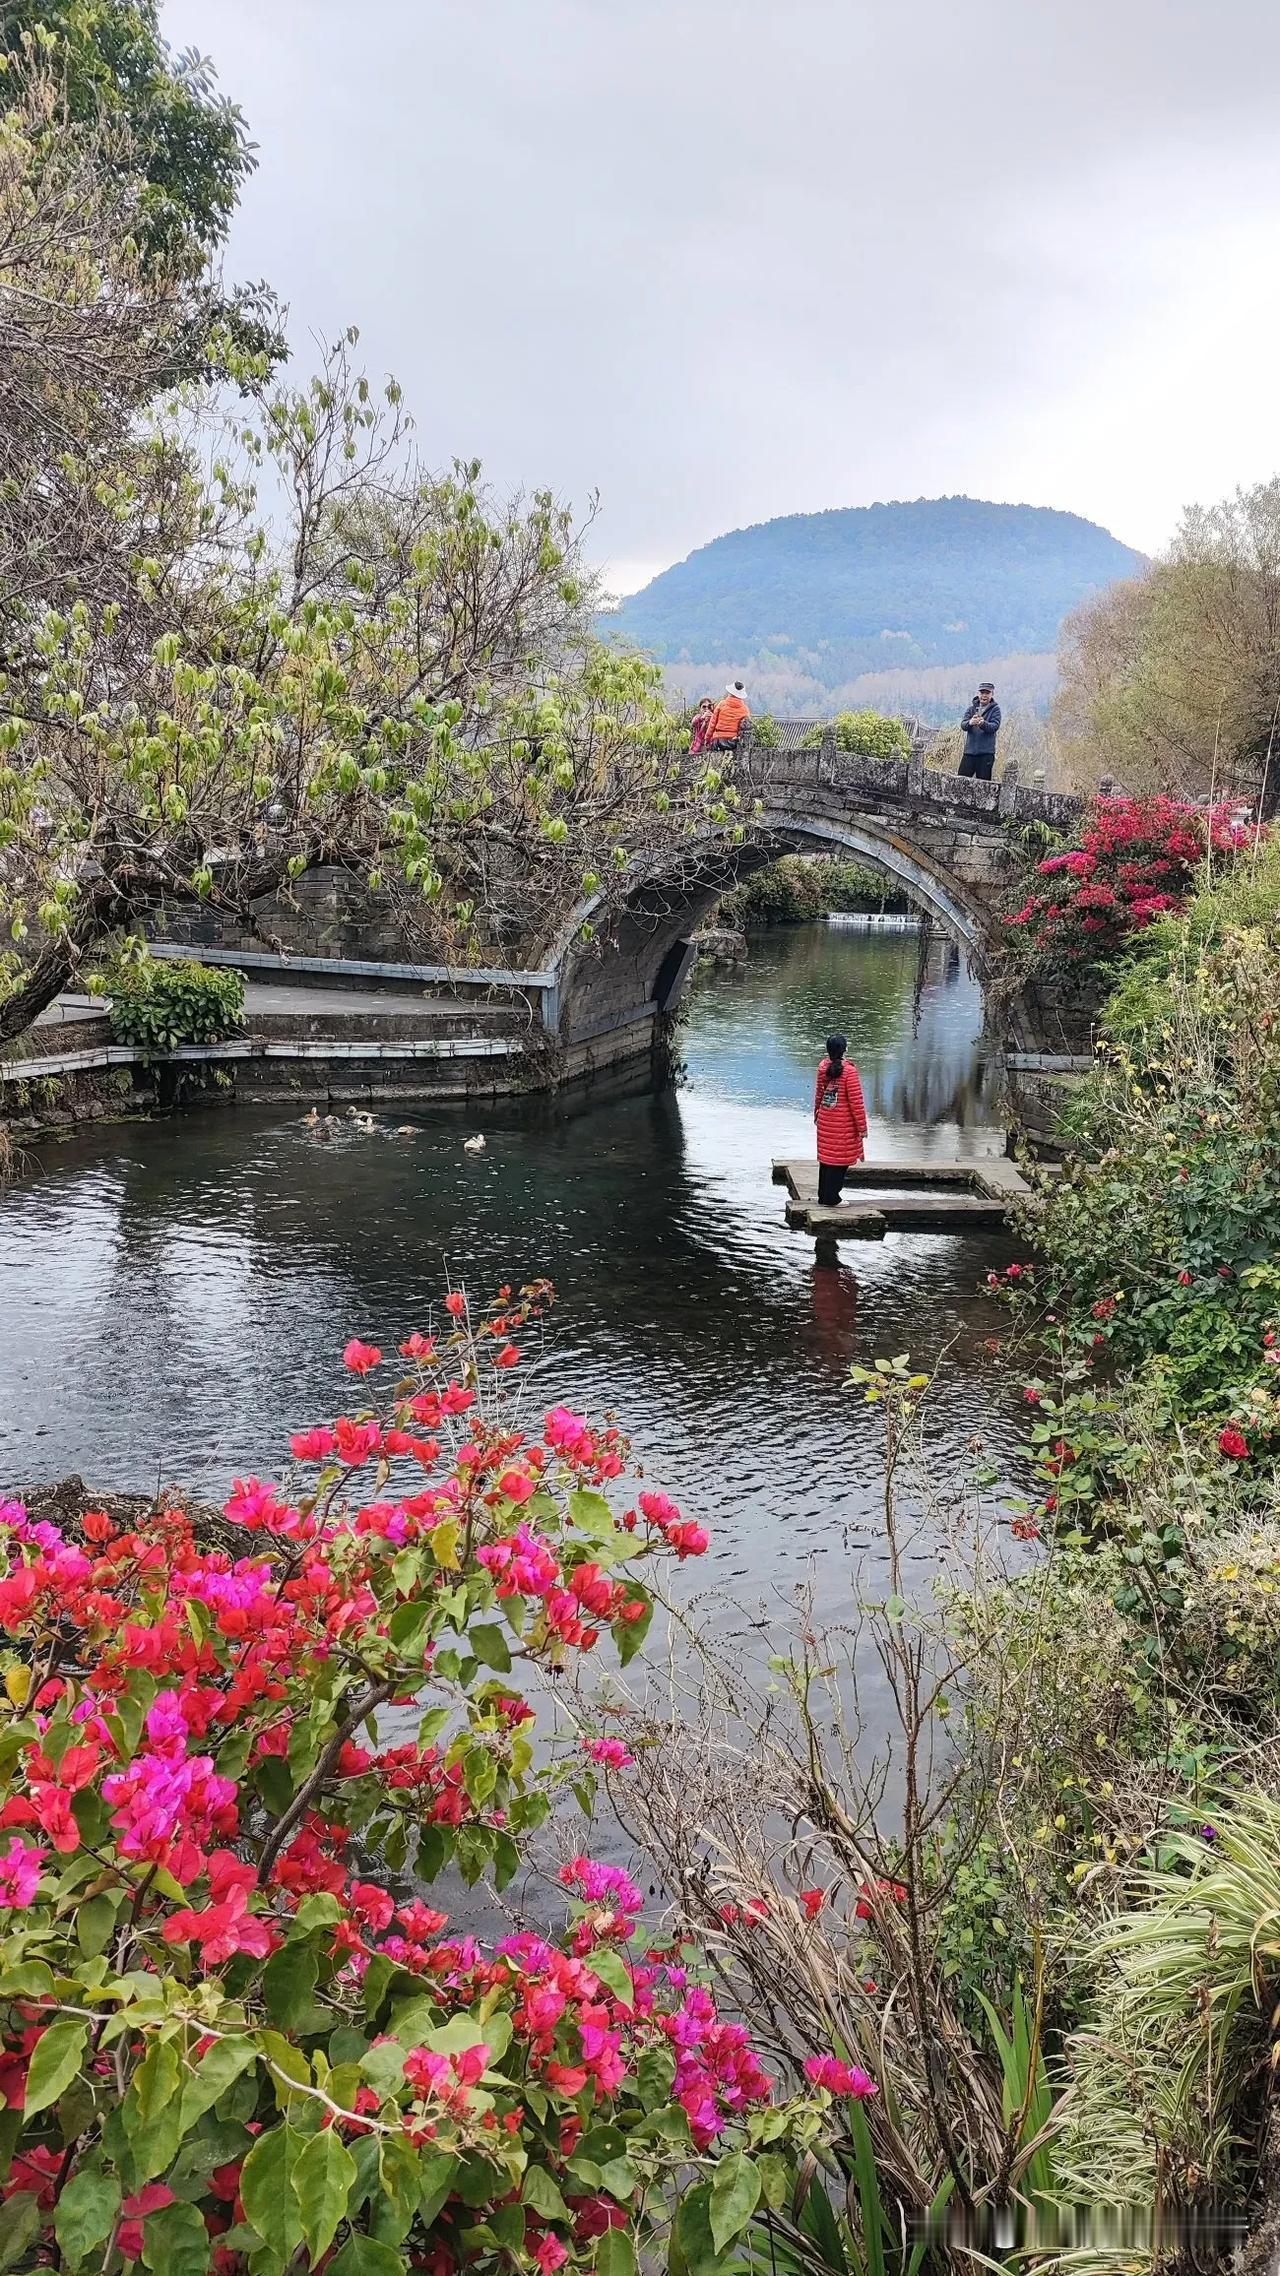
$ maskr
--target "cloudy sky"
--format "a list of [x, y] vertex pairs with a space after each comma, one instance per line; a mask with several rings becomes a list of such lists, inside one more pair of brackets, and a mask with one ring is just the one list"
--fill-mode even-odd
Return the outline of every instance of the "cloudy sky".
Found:
[[1168, 540], [1180, 506], [1280, 472], [1276, 372], [1280, 365], [1280, 9], [1267, 0], [715, 0], [164, 0], [168, 38], [211, 55], [261, 148], [230, 247], [231, 272], [270, 278], [290, 305], [295, 343], [357, 321], [369, 367], [402, 380], [429, 458], [478, 454], [501, 485], [545, 484], [576, 501], [601, 493], [594, 549], [622, 590], [725, 529], [790, 511], [951, 492], [1071, 507], [1149, 551]]

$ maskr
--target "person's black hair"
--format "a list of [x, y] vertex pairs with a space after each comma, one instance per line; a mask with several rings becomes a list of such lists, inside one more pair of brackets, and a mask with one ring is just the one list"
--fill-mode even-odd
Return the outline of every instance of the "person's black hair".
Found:
[[847, 1048], [847, 1038], [842, 1035], [833, 1035], [828, 1037], [826, 1047], [828, 1060], [833, 1063], [837, 1063], [842, 1060]]

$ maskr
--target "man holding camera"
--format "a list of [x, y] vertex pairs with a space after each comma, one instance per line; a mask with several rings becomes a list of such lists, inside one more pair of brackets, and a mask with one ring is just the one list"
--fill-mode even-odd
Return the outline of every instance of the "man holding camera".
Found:
[[1001, 722], [1001, 711], [995, 700], [993, 683], [984, 681], [960, 722], [965, 734], [964, 749], [958, 772], [960, 776], [988, 780], [992, 777], [996, 748], [996, 738]]

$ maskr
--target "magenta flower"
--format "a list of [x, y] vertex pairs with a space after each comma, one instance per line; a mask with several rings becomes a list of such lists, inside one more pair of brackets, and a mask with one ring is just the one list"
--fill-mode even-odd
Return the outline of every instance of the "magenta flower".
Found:
[[585, 1739], [581, 1742], [583, 1750], [592, 1760], [607, 1768], [620, 1770], [632, 1766], [633, 1760], [624, 1742], [620, 1739], [602, 1737], [594, 1739]]
[[874, 2096], [878, 2091], [877, 2085], [864, 2070], [856, 2066], [849, 2066], [831, 2055], [809, 2057], [804, 2064], [805, 2074], [816, 2084], [835, 2094], [860, 2099]]
[[15, 1835], [4, 1854], [0, 1854], [0, 1907], [11, 1909], [26, 1908], [35, 1898], [45, 1855], [44, 1849], [29, 1846]]

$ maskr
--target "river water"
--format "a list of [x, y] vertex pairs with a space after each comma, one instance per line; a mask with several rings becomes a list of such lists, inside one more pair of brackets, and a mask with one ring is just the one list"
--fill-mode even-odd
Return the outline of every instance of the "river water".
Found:
[[[712, 1529], [712, 1553], [686, 1573], [749, 1608], [876, 1553], [880, 1468], [878, 1419], [845, 1384], [850, 1361], [904, 1352], [939, 1374], [929, 1429], [939, 1475], [962, 1471], [977, 1432], [1000, 1463], [1018, 1435], [1007, 1379], [988, 1346], [1003, 1326], [981, 1277], [1015, 1252], [1003, 1236], [899, 1235], [816, 1259], [813, 1240], [787, 1231], [770, 1157], [812, 1152], [812, 1072], [827, 1031], [843, 1028], [864, 1077], [872, 1156], [1001, 1152], [998, 1080], [979, 1049], [980, 996], [946, 942], [934, 941], [918, 976], [916, 938], [817, 926], [756, 937], [746, 971], [699, 978], [682, 1040], [686, 1070], [675, 1087], [588, 1103], [530, 1099], [474, 1109], [420, 1109], [414, 1138], [344, 1131], [327, 1144], [281, 1110], [217, 1110], [174, 1122], [104, 1127], [44, 1148], [25, 1179], [0, 1198], [0, 1488], [80, 1473], [98, 1487], [149, 1489], [172, 1480], [209, 1499], [243, 1471], [276, 1476], [288, 1431], [336, 1412], [352, 1391], [339, 1359], [349, 1334], [390, 1346], [426, 1317], [448, 1274], [480, 1293], [545, 1272], [561, 1292], [531, 1391], [535, 1401], [617, 1413], [649, 1475]], [[488, 1150], [469, 1157], [461, 1141], [480, 1122]]]

